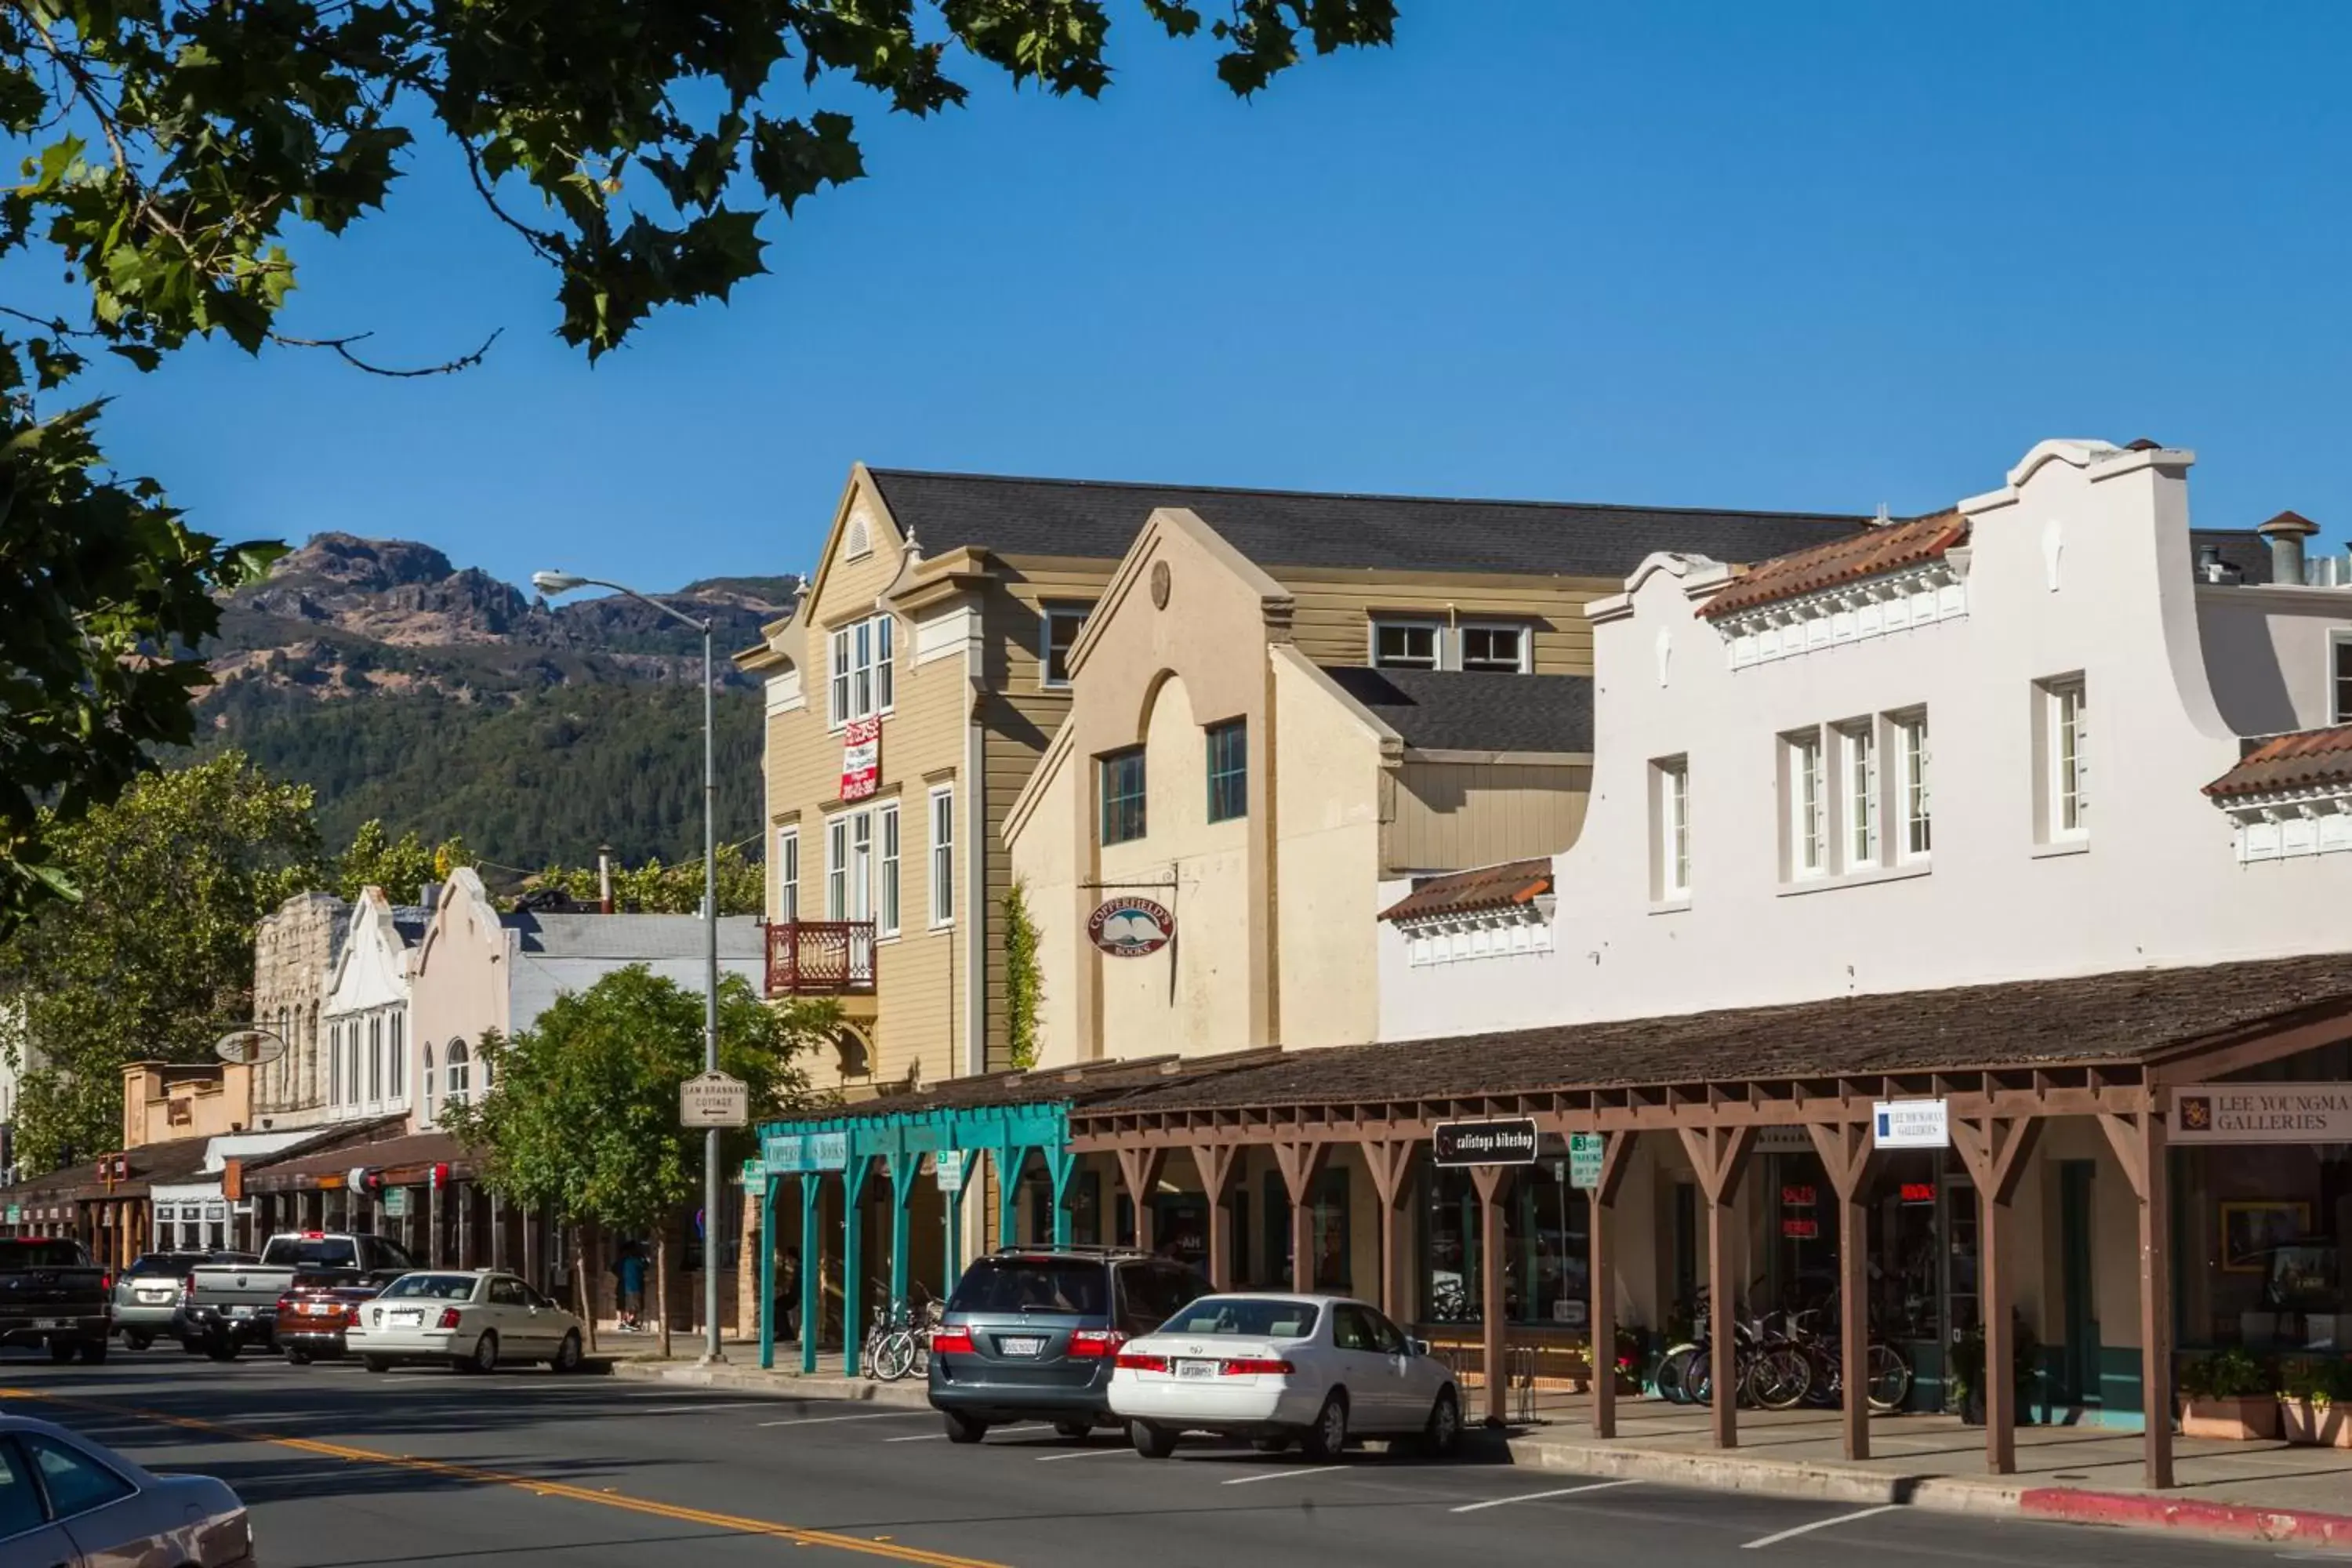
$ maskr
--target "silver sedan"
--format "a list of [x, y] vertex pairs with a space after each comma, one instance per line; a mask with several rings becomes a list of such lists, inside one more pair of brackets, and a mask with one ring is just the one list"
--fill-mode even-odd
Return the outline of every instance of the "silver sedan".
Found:
[[158, 1563], [205, 1568], [253, 1568], [256, 1559], [250, 1523], [244, 1504], [226, 1483], [203, 1476], [157, 1476], [80, 1434], [30, 1417], [0, 1415], [0, 1564], [47, 1566], [82, 1563]]

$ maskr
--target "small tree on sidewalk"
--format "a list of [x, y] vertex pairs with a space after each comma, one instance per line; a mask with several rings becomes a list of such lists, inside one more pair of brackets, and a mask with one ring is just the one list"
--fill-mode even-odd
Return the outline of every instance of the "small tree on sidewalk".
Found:
[[[703, 1133], [678, 1127], [678, 1086], [703, 1069], [703, 998], [639, 964], [613, 973], [585, 991], [559, 996], [528, 1030], [481, 1041], [495, 1089], [467, 1106], [452, 1106], [444, 1120], [484, 1162], [484, 1184], [512, 1200], [543, 1207], [574, 1227], [572, 1266], [579, 1312], [594, 1334], [580, 1226], [589, 1220], [622, 1233], [652, 1233], [656, 1242], [655, 1287], [665, 1356], [670, 1352], [667, 1250], [672, 1219], [699, 1193]], [[810, 1089], [795, 1057], [838, 1026], [837, 1008], [822, 1001], [768, 1005], [738, 976], [726, 976], [720, 985], [719, 1026], [720, 1068], [747, 1085], [753, 1121], [805, 1103]], [[730, 1134], [730, 1159], [748, 1153], [754, 1131]], [[716, 1237], [706, 1237], [706, 1268], [717, 1256]]]

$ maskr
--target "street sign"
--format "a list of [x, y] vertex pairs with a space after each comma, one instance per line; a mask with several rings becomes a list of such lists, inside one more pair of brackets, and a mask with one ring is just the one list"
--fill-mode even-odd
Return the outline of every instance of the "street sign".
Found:
[[1589, 1190], [1597, 1189], [1601, 1183], [1605, 1148], [1602, 1133], [1583, 1132], [1569, 1134], [1570, 1178], [1572, 1187]]
[[1433, 1163], [1444, 1167], [1532, 1163], [1537, 1157], [1539, 1140], [1536, 1121], [1531, 1118], [1440, 1123], [1433, 1130]]
[[1943, 1149], [1950, 1146], [1947, 1100], [1940, 1099], [1875, 1101], [1873, 1108], [1874, 1142], [1878, 1149]]
[[2251, 1082], [2239, 1084], [2182, 1085], [2176, 1091], [2171, 1141], [2179, 1143], [2334, 1143], [2352, 1142], [2352, 1086], [2342, 1082]]
[[405, 1187], [388, 1187], [383, 1193], [383, 1215], [389, 1218], [404, 1218], [409, 1214], [409, 1193]]
[[739, 1128], [749, 1122], [748, 1088], [742, 1081], [713, 1070], [685, 1080], [680, 1086], [680, 1125], [687, 1128]]
[[748, 1189], [762, 1185], [769, 1173], [764, 1159], [755, 1158], [743, 1161], [740, 1178], [741, 1184]]
[[936, 1152], [934, 1159], [935, 1181], [940, 1191], [950, 1193], [960, 1191], [964, 1184], [966, 1176], [966, 1155], [962, 1150], [942, 1150]]

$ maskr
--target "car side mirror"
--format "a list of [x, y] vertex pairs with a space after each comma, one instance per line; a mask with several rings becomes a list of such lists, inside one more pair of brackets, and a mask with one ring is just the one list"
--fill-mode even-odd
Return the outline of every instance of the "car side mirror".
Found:
[[1409, 1354], [1418, 1358], [1428, 1357], [1432, 1352], [1432, 1347], [1428, 1341], [1417, 1338], [1407, 1338], [1406, 1346]]

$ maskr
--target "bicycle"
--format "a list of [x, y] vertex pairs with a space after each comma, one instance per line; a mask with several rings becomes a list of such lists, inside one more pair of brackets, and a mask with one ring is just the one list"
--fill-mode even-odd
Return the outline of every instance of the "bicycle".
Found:
[[[1811, 1403], [1828, 1407], [1842, 1406], [1843, 1396], [1843, 1352], [1836, 1335], [1818, 1332], [1810, 1324], [1822, 1314], [1817, 1308], [1798, 1314], [1790, 1320], [1790, 1336], [1813, 1367], [1814, 1377]], [[1867, 1344], [1865, 1366], [1865, 1398], [1870, 1409], [1885, 1415], [1900, 1409], [1906, 1399], [1914, 1378], [1911, 1367], [1898, 1351], [1872, 1335]]]
[[897, 1381], [919, 1371], [927, 1374], [930, 1339], [943, 1321], [945, 1305], [917, 1285], [918, 1297], [910, 1302], [894, 1303], [890, 1324], [877, 1352], [876, 1375], [880, 1381]]

